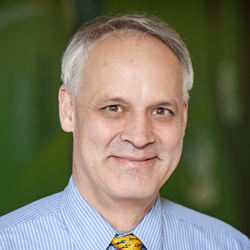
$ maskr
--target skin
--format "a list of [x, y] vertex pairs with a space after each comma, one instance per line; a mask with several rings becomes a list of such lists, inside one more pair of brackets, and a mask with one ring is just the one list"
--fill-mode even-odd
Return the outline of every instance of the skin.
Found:
[[121, 39], [116, 36], [111, 36], [96, 43], [91, 50], [84, 69], [84, 83], [78, 96], [73, 100], [63, 84], [59, 92], [60, 113], [61, 127], [67, 132], [73, 132], [73, 177], [77, 188], [86, 201], [119, 232], [127, 232], [133, 229], [143, 218], [154, 204], [160, 188], [170, 176], [176, 167], [180, 159], [187, 120], [187, 104], [183, 102], [182, 93], [182, 72], [180, 63], [175, 55], [165, 44], [153, 37], [132, 33], [123, 35]]

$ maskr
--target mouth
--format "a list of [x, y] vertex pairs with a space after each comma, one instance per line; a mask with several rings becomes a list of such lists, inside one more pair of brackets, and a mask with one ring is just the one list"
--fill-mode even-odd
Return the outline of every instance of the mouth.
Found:
[[140, 157], [124, 156], [111, 156], [111, 157], [120, 162], [129, 163], [133, 164], [134, 162], [134, 164], [147, 163], [157, 160], [158, 158], [157, 156], [151, 157]]

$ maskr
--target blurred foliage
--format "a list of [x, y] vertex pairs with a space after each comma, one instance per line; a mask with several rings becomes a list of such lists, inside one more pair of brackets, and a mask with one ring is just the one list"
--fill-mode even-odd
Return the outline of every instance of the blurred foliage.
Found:
[[58, 110], [57, 95], [60, 84], [60, 62], [62, 54], [67, 44], [73, 22], [70, 17], [68, 6], [58, 1], [10, 1], [1, 4], [0, 15], [0, 72], [1, 94], [0, 105], [3, 119], [0, 125], [1, 137], [1, 142], [0, 146], [1, 154], [0, 183], [0, 213], [2, 214], [36, 199], [60, 190], [65, 187], [69, 177], [71, 164], [70, 155], [71, 148], [68, 136], [61, 131], [58, 116]]
[[[246, 233], [250, 220], [246, 208], [247, 190], [240, 189], [239, 178], [235, 178], [239, 173], [230, 150], [225, 131], [236, 128], [243, 122], [244, 112], [242, 77], [241, 64], [243, 56], [241, 45], [243, 16], [240, 15], [242, 7], [237, 0], [230, 1], [182, 0], [171, 1], [161, 0], [119, 0], [85, 0], [65, 1], [53, 0], [27, 1], [8, 0], [0, 2], [0, 73], [1, 95], [0, 104], [2, 116], [0, 127], [1, 139], [0, 147], [1, 153], [0, 166], [0, 214], [3, 214], [44, 196], [60, 191], [66, 186], [71, 172], [71, 154], [72, 148], [71, 135], [61, 132], [58, 116], [57, 92], [60, 85], [60, 59], [70, 36], [79, 25], [100, 14], [135, 11], [145, 11], [159, 17], [176, 29], [186, 43], [192, 56], [195, 75], [195, 81], [189, 105], [189, 119], [184, 144], [183, 156], [177, 169], [161, 190], [161, 195], [181, 204], [224, 220]], [[250, 173], [248, 168], [243, 174], [249, 177]]]

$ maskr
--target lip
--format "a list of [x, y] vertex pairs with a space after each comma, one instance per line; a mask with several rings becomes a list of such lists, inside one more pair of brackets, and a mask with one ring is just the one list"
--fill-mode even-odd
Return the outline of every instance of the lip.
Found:
[[151, 163], [157, 159], [159, 158], [157, 156], [151, 157], [142, 157], [126, 156], [116, 156], [112, 155], [111, 157], [115, 159], [115, 160], [120, 162], [122, 163], [126, 163], [134, 165], [134, 164], [138, 165], [142, 164], [143, 165]]

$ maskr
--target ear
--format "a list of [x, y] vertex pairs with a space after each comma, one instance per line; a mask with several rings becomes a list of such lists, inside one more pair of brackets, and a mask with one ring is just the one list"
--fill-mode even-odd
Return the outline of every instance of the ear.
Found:
[[66, 87], [64, 84], [60, 87], [59, 92], [59, 97], [58, 95], [59, 103], [59, 115], [62, 129], [66, 132], [73, 132], [74, 125], [73, 122], [73, 101], [70, 95], [66, 89]]
[[188, 102], [187, 102], [183, 104], [183, 138], [185, 136], [185, 132], [187, 124], [188, 110]]

